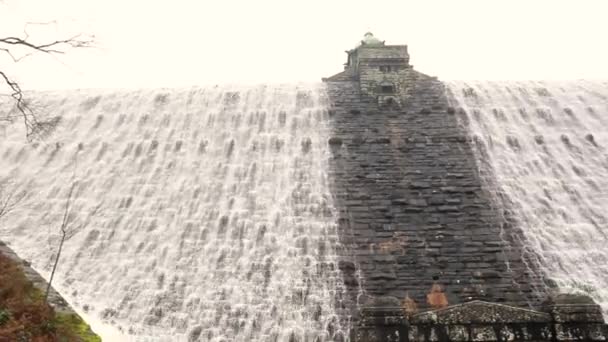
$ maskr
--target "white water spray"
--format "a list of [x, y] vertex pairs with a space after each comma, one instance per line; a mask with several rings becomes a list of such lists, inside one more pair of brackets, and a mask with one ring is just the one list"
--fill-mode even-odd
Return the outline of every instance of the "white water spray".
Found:
[[[178, 91], [45, 93], [36, 98], [42, 111], [61, 117], [58, 128], [43, 143], [27, 144], [19, 122], [0, 126], [0, 179], [12, 183], [29, 194], [26, 201], [3, 223], [0, 237], [44, 274], [48, 275], [57, 246], [61, 213], [72, 181], [78, 182], [73, 201], [73, 227], [83, 227], [65, 244], [54, 285], [74, 306], [119, 328], [132, 340], [157, 341], [339, 341], [348, 333], [337, 311], [343, 288], [336, 265], [337, 232], [333, 205], [328, 186], [328, 123], [325, 90], [320, 86], [259, 87], [249, 88], [217, 88]], [[0, 110], [10, 110], [10, 102], [0, 106]]]
[[480, 167], [489, 169], [496, 193], [506, 197], [524, 234], [523, 240], [526, 249], [538, 255], [544, 272], [563, 292], [582, 292], [590, 295], [603, 307], [604, 313], [608, 315], [608, 185], [608, 83], [579, 81], [566, 83], [470, 83], [456, 82], [448, 84], [450, 99], [462, 123], [466, 126], [477, 142], [477, 154]]

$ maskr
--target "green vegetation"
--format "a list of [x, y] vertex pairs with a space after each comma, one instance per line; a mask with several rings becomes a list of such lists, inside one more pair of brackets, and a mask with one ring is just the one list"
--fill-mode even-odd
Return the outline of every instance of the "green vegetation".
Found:
[[6, 324], [11, 318], [10, 312], [8, 310], [4, 309], [0, 309], [0, 327]]
[[18, 264], [0, 253], [0, 341], [37, 342], [100, 342], [101, 338], [94, 334], [89, 327], [78, 315], [71, 313], [57, 313], [45, 302], [43, 293], [38, 289], [26, 278]]
[[101, 338], [92, 332], [89, 325], [83, 321], [81, 317], [75, 314], [71, 313], [56, 313], [54, 322], [56, 326], [58, 331], [68, 331], [74, 334], [80, 338], [82, 342], [101, 342]]

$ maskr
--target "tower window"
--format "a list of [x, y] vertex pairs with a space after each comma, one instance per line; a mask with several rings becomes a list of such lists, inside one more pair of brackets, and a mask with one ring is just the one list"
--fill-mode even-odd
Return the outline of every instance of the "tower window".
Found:
[[385, 65], [383, 66], [379, 66], [379, 70], [384, 73], [393, 72], [398, 72], [400, 68], [400, 66], [396, 65]]
[[384, 93], [394, 93], [394, 87], [391, 85], [384, 85], [382, 86], [381, 87], [381, 92]]

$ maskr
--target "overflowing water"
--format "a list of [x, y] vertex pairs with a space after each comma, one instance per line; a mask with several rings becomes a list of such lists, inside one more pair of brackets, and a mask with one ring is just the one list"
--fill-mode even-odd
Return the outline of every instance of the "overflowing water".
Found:
[[603, 307], [604, 313], [608, 316], [608, 83], [579, 81], [562, 83], [470, 83], [456, 82], [448, 84], [448, 94], [459, 118], [475, 139], [479, 166], [490, 173], [496, 196], [505, 198], [523, 232], [523, 243], [527, 251], [534, 253], [548, 279], [549, 287], [556, 287], [565, 292], [582, 292], [590, 295]]
[[[0, 237], [44, 274], [48, 275], [58, 246], [59, 229], [70, 189], [75, 184], [69, 210], [69, 237], [63, 249], [54, 284], [75, 307], [122, 330], [129, 340], [158, 341], [341, 341], [348, 329], [340, 311], [343, 288], [336, 265], [337, 234], [333, 203], [328, 187], [328, 122], [325, 91], [320, 85], [308, 86], [263, 86], [248, 88], [221, 87], [172, 91], [43, 93], [35, 99], [39, 111], [60, 117], [58, 127], [42, 142], [27, 144], [19, 122], [0, 126], [0, 178], [5, 186], [28, 193], [24, 201], [2, 223]], [[0, 110], [11, 110], [6, 103]]]

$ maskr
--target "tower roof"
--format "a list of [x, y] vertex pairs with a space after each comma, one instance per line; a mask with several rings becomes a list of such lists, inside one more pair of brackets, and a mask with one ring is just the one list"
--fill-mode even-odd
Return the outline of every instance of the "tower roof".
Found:
[[384, 41], [380, 41], [378, 38], [374, 37], [373, 33], [369, 32], [366, 32], [364, 36], [363, 40], [361, 40], [361, 46], [370, 46], [368, 47], [377, 46], [384, 46]]

